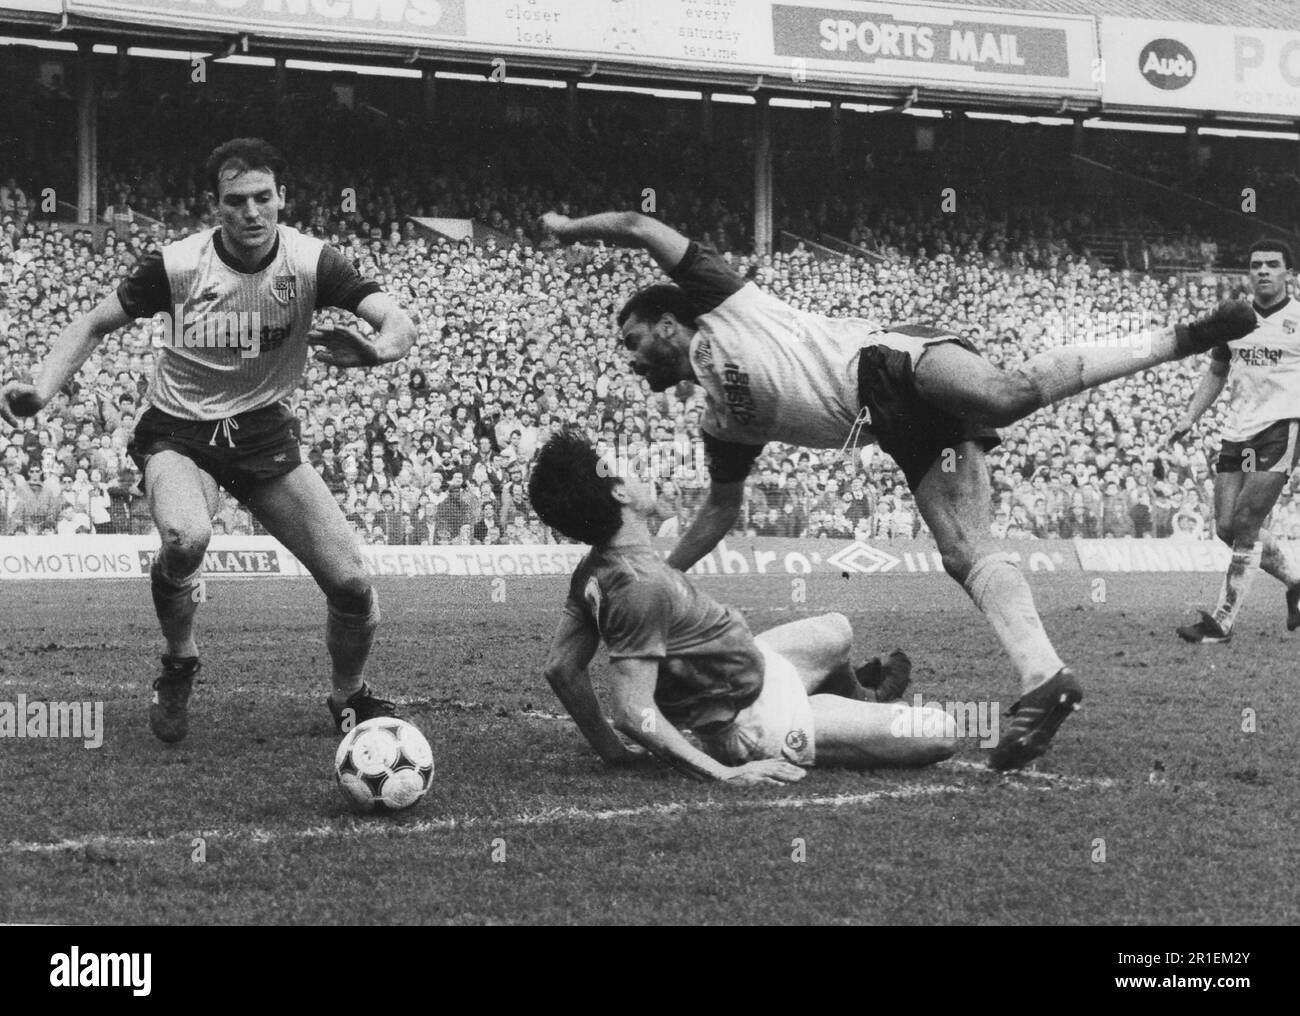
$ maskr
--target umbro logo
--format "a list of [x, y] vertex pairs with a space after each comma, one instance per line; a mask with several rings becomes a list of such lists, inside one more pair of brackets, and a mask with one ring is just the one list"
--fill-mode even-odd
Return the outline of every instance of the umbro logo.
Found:
[[840, 569], [845, 573], [852, 572], [867, 574], [879, 572], [887, 572], [900, 564], [900, 559], [886, 552], [859, 541], [855, 541], [847, 547], [826, 558], [828, 564]]
[[277, 463], [282, 463], [287, 461], [287, 453], [282, 453], [275, 455], [273, 461]]

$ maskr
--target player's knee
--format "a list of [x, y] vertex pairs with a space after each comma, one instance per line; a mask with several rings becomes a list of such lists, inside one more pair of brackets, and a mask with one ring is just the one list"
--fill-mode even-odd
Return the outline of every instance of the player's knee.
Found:
[[328, 602], [336, 610], [342, 613], [353, 615], [365, 615], [370, 612], [373, 600], [373, 589], [369, 578], [363, 573], [345, 578], [331, 584], [325, 591]]
[[968, 542], [963, 540], [949, 546], [941, 548], [941, 561], [946, 573], [959, 583], [964, 583], [975, 563], [974, 546]]
[[847, 655], [851, 647], [853, 635], [851, 622], [844, 614], [837, 612], [832, 612], [824, 615], [823, 620], [834, 649]]
[[1021, 370], [1001, 372], [996, 383], [990, 386], [985, 393], [987, 408], [987, 423], [996, 427], [1008, 426], [1042, 407], [1042, 400], [1040, 390], [1031, 378]]
[[162, 559], [167, 573], [174, 575], [190, 574], [201, 565], [211, 537], [211, 525], [206, 523], [184, 523], [166, 524], [160, 528]]

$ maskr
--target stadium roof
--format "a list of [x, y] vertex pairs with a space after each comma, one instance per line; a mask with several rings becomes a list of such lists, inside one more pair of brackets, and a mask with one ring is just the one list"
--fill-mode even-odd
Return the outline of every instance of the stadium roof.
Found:
[[1147, 19], [1300, 31], [1300, 6], [1263, 0], [1147, 0], [1139, 6], [1128, 0], [974, 0], [970, 6], [1051, 13], [1102, 16], [1138, 17]]

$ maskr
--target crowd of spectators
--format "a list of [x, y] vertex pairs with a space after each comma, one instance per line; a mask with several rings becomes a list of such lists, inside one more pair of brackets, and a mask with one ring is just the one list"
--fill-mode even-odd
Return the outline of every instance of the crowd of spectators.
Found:
[[[657, 275], [643, 254], [590, 248], [480, 247], [429, 238], [374, 240], [332, 235], [348, 256], [410, 308], [421, 332], [421, 344], [401, 363], [363, 373], [309, 365], [296, 401], [306, 457], [325, 479], [358, 531], [375, 543], [533, 543], [552, 539], [536, 520], [525, 495], [530, 455], [555, 425], [577, 424], [634, 467], [653, 463], [661, 488], [653, 529], [670, 537], [689, 524], [706, 488], [696, 431], [702, 405], [699, 392], [652, 395], [624, 369], [611, 321], [622, 300]], [[1124, 341], [1136, 330], [1201, 312], [1239, 283], [1226, 277], [1214, 286], [1094, 268], [1069, 253], [1047, 255], [1043, 268], [998, 265], [973, 249], [886, 260], [817, 260], [805, 252], [733, 259], [738, 269], [800, 308], [883, 321], [925, 321], [971, 338], [992, 362], [1009, 367], [1053, 343]], [[1209, 535], [1212, 528], [1210, 465], [1222, 403], [1213, 408], [1192, 438], [1168, 447], [1164, 441], [1198, 381], [1200, 362], [1174, 364], [1097, 390], [1008, 428], [990, 460], [996, 534], [1010, 538]], [[96, 350], [72, 387], [22, 430], [0, 437], [0, 529], [7, 533], [146, 532], [151, 524], [125, 447], [144, 400], [151, 356], [162, 323], [143, 321], [114, 333]], [[754, 535], [845, 538], [916, 537], [925, 530], [912, 499], [890, 459], [770, 446], [754, 471], [739, 528]], [[30, 221], [21, 231], [0, 234], [4, 303], [0, 310], [7, 376], [27, 377], [62, 326], [108, 292], [135, 256], [156, 241], [142, 231], [95, 251], [86, 232], [67, 236]], [[216, 518], [217, 532], [250, 532], [248, 513], [227, 498]], [[1284, 535], [1300, 536], [1300, 506], [1291, 489], [1273, 524]]]
[[[525, 496], [532, 451], [559, 425], [577, 425], [626, 462], [656, 466], [659, 497], [653, 531], [672, 537], [690, 523], [708, 485], [697, 430], [703, 402], [698, 390], [652, 395], [626, 369], [612, 320], [623, 300], [660, 275], [644, 254], [592, 246], [557, 249], [535, 242], [534, 217], [550, 206], [573, 214], [639, 204], [641, 190], [623, 193], [639, 148], [605, 143], [601, 174], [534, 175], [536, 160], [563, 160], [545, 123], [512, 127], [513, 163], [481, 154], [495, 142], [479, 133], [441, 139], [438, 158], [423, 174], [409, 160], [376, 158], [394, 139], [356, 111], [340, 118], [354, 135], [379, 130], [335, 159], [295, 158], [284, 222], [323, 236], [403, 303], [417, 323], [421, 341], [404, 361], [370, 371], [341, 371], [311, 363], [295, 398], [305, 458], [321, 473], [359, 534], [374, 544], [534, 543], [552, 541]], [[734, 253], [735, 268], [797, 307], [831, 315], [934, 324], [971, 339], [991, 362], [1008, 368], [1054, 344], [1127, 341], [1143, 329], [1201, 313], [1242, 285], [1238, 272], [1171, 278], [1102, 264], [1079, 243], [1098, 216], [1042, 185], [1012, 201], [961, 191], [951, 213], [919, 200], [940, 182], [941, 159], [904, 164], [896, 154], [858, 152], [858, 176], [826, 199], [792, 185], [781, 193], [780, 221], [807, 234], [832, 225], [877, 254], [875, 258], [822, 259], [803, 249], [761, 257]], [[1220, 399], [1189, 439], [1165, 443], [1197, 383], [1204, 363], [1190, 360], [1114, 383], [1007, 428], [990, 458], [995, 535], [1008, 538], [1212, 536], [1211, 460], [1225, 402]], [[101, 241], [87, 229], [66, 234], [45, 222], [28, 197], [37, 182], [0, 176], [0, 353], [6, 377], [28, 377], [62, 327], [109, 293], [144, 251], [210, 222], [195, 169], [159, 159], [148, 165], [105, 161], [110, 228]], [[112, 334], [96, 350], [68, 390], [19, 432], [0, 435], [0, 533], [148, 532], [152, 526], [126, 446], [144, 399], [160, 322], [141, 321]], [[755, 468], [737, 529], [755, 535], [812, 538], [912, 538], [926, 531], [901, 476], [887, 456], [769, 446]], [[658, 213], [692, 234], [736, 252], [749, 249], [744, 199], [726, 179], [695, 186], [671, 174], [660, 177]], [[502, 240], [475, 247], [419, 232], [406, 215], [462, 215], [494, 227]], [[1300, 499], [1293, 483], [1274, 514], [1274, 532], [1300, 538]], [[217, 532], [253, 532], [248, 512], [224, 496], [214, 524]], [[579, 130], [626, 139], [608, 110]], [[225, 124], [212, 111], [199, 121], [209, 142]], [[154, 226], [122, 214], [122, 204], [162, 220]], [[175, 98], [169, 122], [184, 122], [187, 105]], [[311, 155], [339, 140], [312, 141]], [[355, 203], [339, 202], [346, 181]], [[795, 159], [782, 179], [798, 177]]]

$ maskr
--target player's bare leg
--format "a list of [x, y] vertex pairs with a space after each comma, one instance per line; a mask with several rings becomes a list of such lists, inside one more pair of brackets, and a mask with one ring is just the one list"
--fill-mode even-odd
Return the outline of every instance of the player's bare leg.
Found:
[[170, 743], [183, 739], [188, 731], [188, 701], [198, 669], [198, 651], [193, 632], [195, 611], [201, 599], [202, 564], [211, 534], [211, 519], [217, 507], [217, 483], [191, 460], [175, 451], [162, 451], [150, 456], [145, 468], [145, 488], [162, 545], [151, 569], [151, 593], [167, 650], [162, 659], [162, 673], [154, 683], [155, 696], [150, 711], [151, 728], [159, 739]]
[[1037, 355], [1015, 368], [1004, 371], [954, 342], [928, 347], [914, 369], [916, 389], [926, 401], [958, 416], [994, 426], [1007, 426], [1042, 408], [1097, 386], [1213, 347], [1248, 334], [1257, 326], [1254, 312], [1249, 304], [1230, 301], [1207, 317], [1189, 325], [1170, 326], [1128, 336], [1124, 345], [1065, 345]]
[[327, 598], [326, 644], [331, 657], [333, 690], [329, 701], [338, 723], [345, 707], [353, 710], [352, 723], [378, 715], [392, 714], [392, 704], [369, 696], [363, 673], [380, 616], [377, 596], [366, 571], [356, 534], [352, 531], [321, 477], [304, 463], [289, 473], [260, 483], [249, 499], [249, 506], [260, 523], [308, 569]]
[[1056, 728], [1083, 697], [1077, 681], [1063, 663], [1042, 627], [1027, 580], [1008, 556], [997, 551], [990, 534], [991, 487], [984, 452], [979, 444], [967, 440], [956, 445], [953, 457], [944, 456], [932, 464], [915, 491], [918, 508], [934, 536], [946, 571], [961, 585], [988, 620], [1017, 672], [1022, 695], [1012, 710], [1016, 716], [990, 759], [995, 768], [1015, 768], [1042, 753]]
[[762, 632], [762, 639], [767, 646], [782, 655], [794, 665], [808, 693], [818, 692], [863, 701], [889, 701], [899, 698], [906, 687], [910, 671], [910, 663], [904, 654], [897, 652], [886, 665], [879, 690], [863, 685], [852, 662], [852, 625], [842, 613], [829, 613], [787, 623]]
[[911, 767], [929, 765], [951, 757], [958, 746], [956, 721], [949, 713], [930, 707], [916, 707], [898, 703], [861, 702], [830, 694], [814, 694], [809, 697], [814, 719], [816, 759], [818, 765], [866, 768], [889, 766]]

